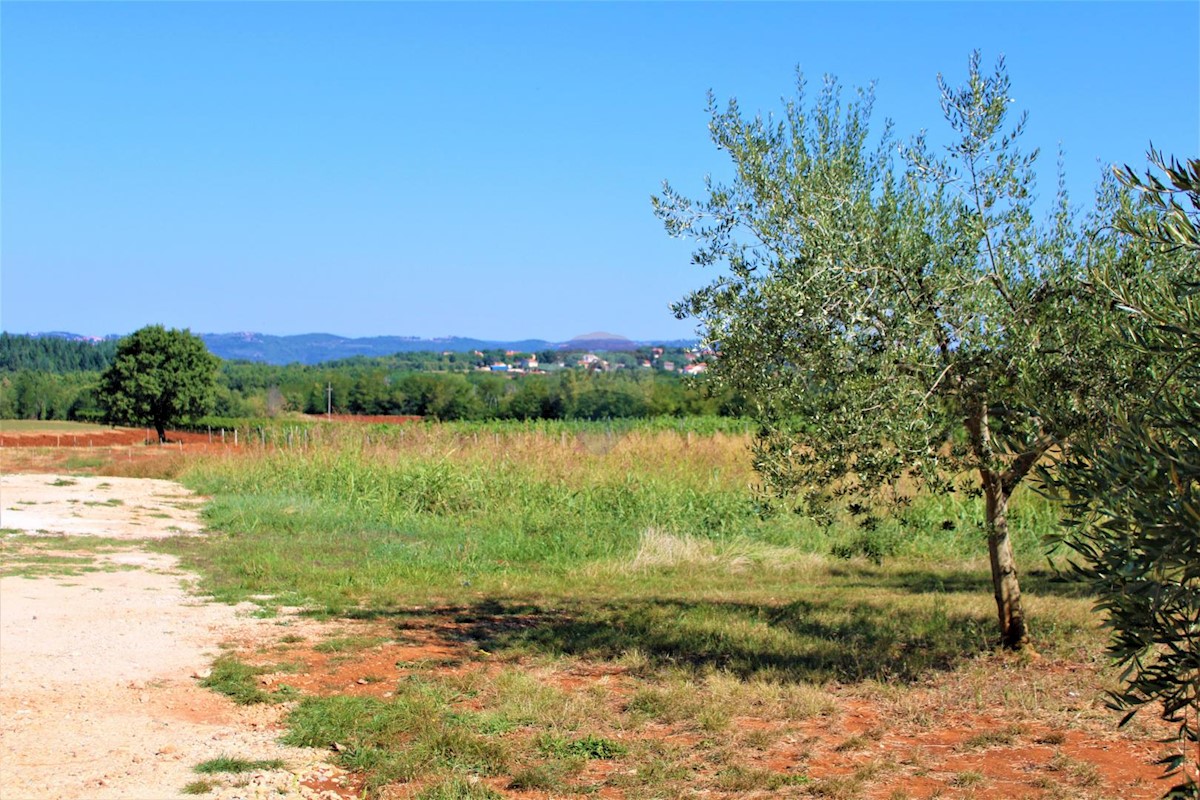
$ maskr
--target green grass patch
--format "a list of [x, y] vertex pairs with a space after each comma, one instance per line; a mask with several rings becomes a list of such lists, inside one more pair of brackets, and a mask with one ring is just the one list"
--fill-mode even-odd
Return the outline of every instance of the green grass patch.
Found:
[[451, 694], [440, 684], [410, 679], [401, 684], [394, 696], [386, 700], [368, 697], [335, 696], [303, 699], [287, 718], [288, 732], [283, 738], [285, 744], [310, 747], [335, 747], [341, 766], [369, 773], [368, 787], [374, 788], [398, 781], [407, 782], [426, 774], [450, 773], [499, 774], [509, 765], [509, 747], [501, 738], [477, 734], [450, 705]]
[[206, 794], [218, 788], [220, 784], [216, 782], [208, 780], [198, 780], [187, 783], [181, 790], [181, 793], [187, 795], [201, 795]]
[[201, 774], [213, 774], [224, 773], [235, 774], [263, 770], [276, 770], [284, 767], [285, 763], [282, 759], [250, 760], [226, 756], [222, 756], [199, 763], [192, 770]]
[[538, 749], [545, 755], [558, 758], [607, 759], [618, 758], [627, 754], [629, 749], [618, 742], [589, 734], [581, 738], [569, 739], [554, 735], [543, 735], [538, 742]]
[[508, 785], [509, 789], [520, 791], [561, 791], [574, 775], [579, 772], [582, 765], [582, 759], [560, 759], [533, 765], [520, 769], [514, 773]]
[[483, 784], [460, 778], [452, 778], [421, 790], [414, 796], [414, 800], [501, 800], [502, 795]]
[[802, 786], [811, 783], [811, 778], [801, 774], [785, 774], [765, 769], [751, 767], [733, 766], [719, 772], [715, 783], [719, 790], [727, 792], [745, 792], [774, 790], [787, 786]]
[[108, 463], [106, 459], [102, 457], [93, 456], [71, 455], [66, 458], [63, 463], [63, 467], [68, 470], [77, 470], [94, 469], [103, 466]]
[[257, 676], [270, 672], [280, 671], [277, 666], [255, 666], [248, 664], [232, 655], [225, 655], [217, 659], [212, 666], [210, 675], [202, 680], [200, 685], [225, 695], [240, 705], [280, 702], [294, 698], [295, 692], [291, 687], [283, 685], [270, 692], [264, 691], [259, 685]]
[[31, 535], [15, 532], [0, 539], [0, 575], [33, 578], [51, 576], [76, 576], [92, 572], [111, 572], [135, 570], [137, 565], [111, 563], [100, 559], [101, 555], [130, 550], [131, 542], [103, 537], [52, 535]]
[[17, 530], [7, 530], [4, 538], [0, 540], [0, 555], [8, 554], [24, 550], [83, 551], [104, 553], [135, 548], [146, 544], [146, 540], [133, 540], [91, 536], [74, 536], [62, 534], [31, 534]]
[[370, 636], [352, 635], [331, 638], [319, 643], [313, 647], [314, 651], [324, 653], [343, 653], [360, 651], [372, 648], [389, 641], [388, 637], [378, 636]]
[[1010, 725], [1003, 728], [989, 731], [985, 731], [970, 737], [961, 743], [961, 747], [968, 750], [992, 747], [1010, 746], [1015, 743], [1024, 731], [1023, 727], [1016, 725]]
[[30, 420], [4, 419], [0, 424], [0, 430], [11, 433], [45, 433], [76, 434], [97, 433], [111, 430], [106, 426], [95, 424], [56, 420]]
[[42, 577], [47, 576], [77, 576], [87, 572], [98, 571], [102, 568], [96, 566], [96, 559], [88, 556], [68, 556], [31, 553], [13, 557], [5, 557], [0, 563], [0, 576]]

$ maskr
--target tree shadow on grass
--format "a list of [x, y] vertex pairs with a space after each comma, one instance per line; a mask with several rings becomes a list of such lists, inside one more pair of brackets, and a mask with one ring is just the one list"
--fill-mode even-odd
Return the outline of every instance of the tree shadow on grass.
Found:
[[[928, 570], [915, 568], [898, 570], [888, 567], [881, 568], [871, 565], [847, 563], [831, 567], [831, 573], [839, 577], [839, 586], [850, 588], [872, 588], [923, 594], [960, 593], [988, 596], [992, 594], [991, 576], [986, 571], [949, 569]], [[1089, 585], [1065, 571], [1060, 572], [1048, 567], [1023, 570], [1018, 577], [1024, 594], [1086, 599], [1094, 595]]]
[[802, 600], [783, 605], [657, 598], [619, 599], [572, 598], [552, 606], [493, 596], [467, 605], [415, 611], [357, 612], [352, 617], [391, 617], [401, 629], [437, 626], [443, 635], [467, 641], [492, 654], [569, 656], [608, 661], [636, 652], [650, 670], [680, 668], [702, 672], [716, 668], [739, 676], [810, 682], [875, 680], [913, 682], [932, 670], [948, 670], [967, 657], [992, 649], [992, 619], [945, 611], [936, 604], [926, 610], [905, 613], [868, 603], [839, 600]]

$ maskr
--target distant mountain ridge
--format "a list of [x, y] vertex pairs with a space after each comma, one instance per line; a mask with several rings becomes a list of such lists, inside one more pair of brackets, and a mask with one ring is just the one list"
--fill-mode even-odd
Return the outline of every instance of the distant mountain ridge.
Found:
[[[387, 356], [400, 352], [435, 351], [468, 352], [479, 350], [500, 349], [531, 353], [546, 350], [586, 350], [629, 351], [645, 346], [691, 347], [695, 340], [670, 340], [634, 341], [620, 335], [603, 332], [588, 333], [565, 342], [530, 339], [515, 341], [484, 340], [457, 336], [430, 338], [407, 336], [383, 336], [354, 338], [325, 333], [313, 333], [283, 336], [250, 332], [230, 333], [197, 333], [212, 353], [225, 360], [244, 360], [279, 365], [292, 363], [315, 364], [358, 356], [373, 357]], [[112, 335], [97, 337], [57, 331], [27, 334], [32, 337], [48, 337], [82, 341], [99, 341], [121, 337]]]

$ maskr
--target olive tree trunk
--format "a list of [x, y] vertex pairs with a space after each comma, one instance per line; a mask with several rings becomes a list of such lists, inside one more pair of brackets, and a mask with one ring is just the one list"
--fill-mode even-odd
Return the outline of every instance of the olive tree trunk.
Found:
[[1011, 495], [1004, 486], [1000, 476], [984, 471], [983, 477], [986, 508], [985, 528], [988, 544], [994, 594], [997, 606], [1002, 645], [1006, 648], [1016, 650], [1025, 644], [1027, 635], [1017, 571], [1008, 524], [1008, 507]]
[[1002, 646], [1016, 651], [1026, 644], [1027, 634], [1016, 565], [1008, 525], [1008, 507], [1014, 487], [1037, 459], [1037, 450], [1022, 455], [1014, 466], [1004, 473], [994, 468], [995, 464], [986, 402], [980, 401], [965, 421], [974, 453], [980, 465], [979, 472], [985, 499], [985, 532], [987, 537], [994, 594], [997, 606]]

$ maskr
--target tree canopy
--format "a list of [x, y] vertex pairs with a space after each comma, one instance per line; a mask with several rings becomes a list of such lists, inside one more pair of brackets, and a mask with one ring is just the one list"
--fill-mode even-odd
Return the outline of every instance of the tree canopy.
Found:
[[1129, 255], [1115, 237], [1088, 235], [1123, 198], [1110, 184], [1101, 208], [1080, 226], [1061, 187], [1048, 219], [1034, 220], [1036, 153], [1019, 149], [1025, 117], [1011, 118], [1010, 84], [1002, 60], [988, 73], [975, 53], [960, 88], [937, 78], [951, 143], [938, 153], [921, 134], [900, 147], [889, 124], [871, 136], [872, 89], [859, 89], [847, 101], [837, 79], [827, 78], [810, 104], [804, 79], [780, 117], [745, 116], [734, 99], [723, 109], [710, 97], [710, 130], [716, 146], [733, 160], [730, 182], [706, 181], [706, 198], [693, 201], [666, 184], [653, 206], [670, 234], [697, 241], [693, 263], [722, 270], [715, 280], [676, 305], [677, 316], [698, 318], [707, 345], [719, 352], [715, 379], [745, 396], [761, 426], [754, 463], [777, 498], [798, 496], [799, 510], [819, 515], [837, 494], [880, 492], [905, 476], [934, 488], [946, 488], [966, 472], [986, 498], [986, 533], [1003, 644], [1017, 649], [1028, 638], [1007, 522], [1008, 499], [1038, 461], [1082, 431], [1107, 424], [1111, 399], [1137, 394], [1138, 371], [1116, 368], [1100, 322], [1111, 305], [1088, 282], [1086, 263], [1102, 261], [1121, 269]]
[[[1125, 721], [1148, 702], [1161, 702], [1164, 719], [1175, 723], [1184, 752], [1165, 761], [1174, 772], [1192, 762], [1170, 796], [1200, 798], [1200, 758], [1195, 747], [1200, 740], [1200, 646], [1195, 625], [1200, 612], [1200, 269], [1200, 159], [1170, 162], [1152, 150], [1151, 161], [1164, 176], [1148, 172], [1144, 177], [1127, 167], [1117, 172], [1121, 181], [1141, 194], [1148, 217], [1125, 213], [1116, 218], [1116, 231], [1150, 244], [1150, 257], [1158, 261], [1188, 259], [1172, 280], [1153, 283], [1098, 271], [1094, 280], [1110, 294], [1121, 313], [1110, 319], [1115, 346], [1151, 356], [1148, 401], [1123, 409], [1113, 433], [1075, 449], [1051, 481], [1063, 492], [1072, 516], [1064, 540], [1080, 558], [1074, 570], [1094, 588], [1113, 634], [1108, 651], [1124, 669], [1122, 691], [1112, 694], [1113, 707], [1128, 711]], [[1146, 272], [1157, 271], [1148, 260]]]
[[100, 399], [108, 421], [114, 424], [148, 424], [155, 428], [160, 441], [166, 441], [166, 427], [184, 419], [202, 416], [211, 409], [218, 359], [209, 352], [201, 339], [186, 330], [167, 329], [160, 325], [150, 325], [119, 341], [114, 360], [101, 377]]

